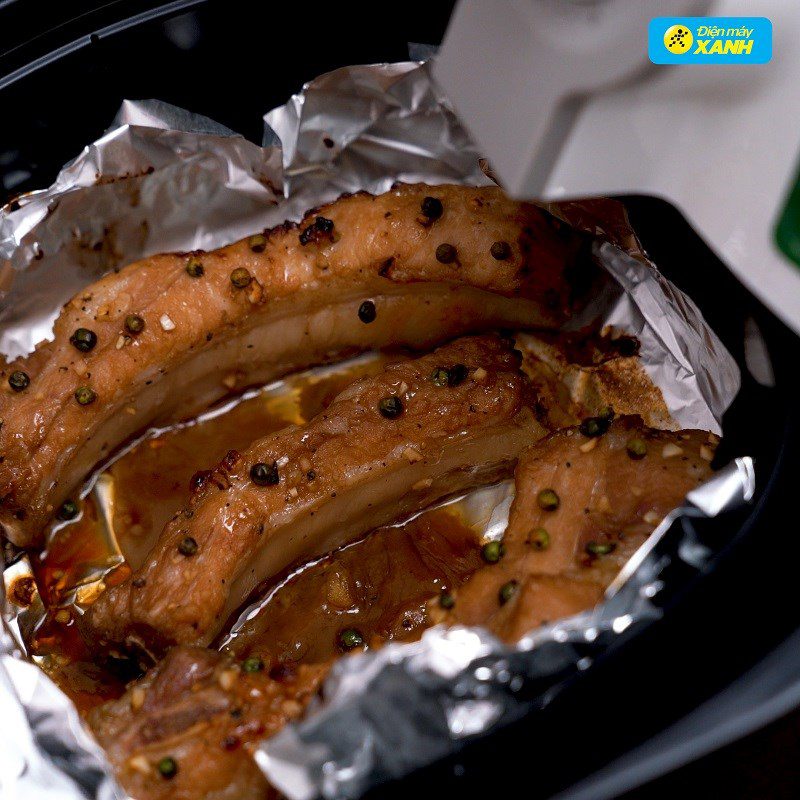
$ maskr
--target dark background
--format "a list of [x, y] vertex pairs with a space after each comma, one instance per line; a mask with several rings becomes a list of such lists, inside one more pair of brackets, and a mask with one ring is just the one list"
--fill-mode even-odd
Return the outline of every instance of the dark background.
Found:
[[[778, 388], [761, 388], [745, 373], [744, 391], [725, 420], [729, 454], [756, 453], [761, 491], [756, 509], [724, 520], [722, 535], [733, 542], [721, 560], [674, 599], [664, 619], [633, 640], [622, 652], [601, 662], [544, 711], [487, 740], [472, 745], [464, 754], [374, 794], [382, 797], [455, 793], [475, 798], [522, 781], [527, 795], [544, 797], [605, 763], [692, 708], [741, 674], [797, 625], [795, 602], [790, 598], [800, 551], [794, 493], [800, 469], [796, 401], [790, 387], [798, 352], [798, 340], [744, 291], [675, 211], [658, 201], [628, 197], [629, 211], [643, 242], [663, 271], [696, 300], [733, 354], [742, 363], [742, 329], [747, 315], [757, 320], [772, 350]], [[260, 143], [262, 112], [283, 102], [307, 80], [341, 65], [406, 59], [408, 42], [439, 43], [453, 5], [449, 2], [294, 4], [232, 0], [208, 0], [138, 24], [123, 23], [160, 5], [150, 2], [80, 3], [27, 0], [0, 0], [0, 201], [51, 183], [61, 165], [106, 129], [123, 99], [158, 98], [206, 115]], [[670, 797], [780, 798], [800, 795], [797, 737], [800, 717], [793, 715], [742, 741], [628, 795], [627, 800], [653, 800]]]

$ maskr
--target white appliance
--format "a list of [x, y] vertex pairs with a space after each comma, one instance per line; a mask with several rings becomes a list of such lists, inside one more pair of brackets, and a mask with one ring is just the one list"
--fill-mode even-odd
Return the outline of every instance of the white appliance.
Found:
[[[800, 187], [796, 188], [800, 155], [800, 4], [794, 0], [670, 0], [460, 0], [433, 68], [436, 76], [509, 192], [514, 196], [552, 200], [599, 195], [640, 194], [658, 196], [674, 204], [746, 287], [800, 334]], [[773, 57], [767, 64], [656, 66], [649, 61], [647, 31], [651, 18], [665, 16], [760, 16], [770, 18], [773, 28]], [[787, 202], [795, 189], [796, 206]]]

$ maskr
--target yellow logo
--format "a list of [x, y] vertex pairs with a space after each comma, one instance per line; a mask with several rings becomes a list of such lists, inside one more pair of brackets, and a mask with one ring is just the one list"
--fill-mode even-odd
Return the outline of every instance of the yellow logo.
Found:
[[664, 34], [663, 40], [666, 48], [669, 52], [678, 55], [688, 53], [693, 42], [693, 35], [687, 26], [679, 24], [668, 28]]

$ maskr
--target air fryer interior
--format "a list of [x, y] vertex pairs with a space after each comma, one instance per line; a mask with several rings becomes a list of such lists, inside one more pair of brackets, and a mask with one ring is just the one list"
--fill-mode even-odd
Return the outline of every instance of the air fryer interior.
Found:
[[[547, 707], [490, 737], [469, 744], [461, 754], [373, 793], [382, 797], [452, 791], [471, 797], [522, 781], [534, 796], [546, 797], [597, 769], [700, 704], [745, 671], [796, 628], [794, 607], [785, 600], [800, 552], [790, 482], [800, 471], [800, 442], [790, 370], [800, 354], [797, 338], [742, 288], [675, 209], [655, 198], [625, 197], [634, 227], [655, 264], [696, 302], [742, 368], [742, 390], [725, 418], [720, 462], [744, 453], [755, 457], [758, 491], [753, 506], [703, 523], [703, 536], [722, 552], [703, 573], [675, 574], [664, 597], [665, 617], [645, 630], [632, 630], [623, 643], [570, 683]], [[213, 1], [175, 3], [154, 11], [154, 3], [112, 3], [83, 17], [60, 19], [47, 3], [0, 3], [0, 38], [0, 50], [17, 45], [0, 58], [0, 102], [5, 123], [0, 127], [0, 173], [6, 198], [50, 184], [59, 167], [109, 123], [123, 98], [155, 97], [206, 115], [258, 142], [262, 133], [261, 112], [281, 102], [309, 78], [344, 64], [406, 59], [408, 42], [440, 42], [452, 5], [415, 2], [362, 12], [358, 22], [335, 6], [296, 7]], [[774, 386], [761, 385], [751, 373], [745, 355], [745, 335], [763, 338], [774, 375]], [[35, 37], [24, 32], [38, 30], [44, 14], [54, 27]], [[103, 29], [137, 14], [142, 18], [113, 29]]]

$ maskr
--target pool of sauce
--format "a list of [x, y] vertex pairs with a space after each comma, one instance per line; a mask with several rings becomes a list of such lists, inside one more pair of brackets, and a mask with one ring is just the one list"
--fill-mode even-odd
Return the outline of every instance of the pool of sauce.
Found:
[[[44, 551], [32, 557], [32, 565], [47, 613], [29, 644], [31, 653], [84, 713], [100, 703], [120, 696], [130, 675], [97, 664], [79, 634], [77, 619], [106, 587], [123, 581], [142, 561], [167, 520], [189, 500], [189, 480], [197, 470], [213, 466], [231, 449], [243, 450], [254, 440], [291, 424], [302, 424], [325, 408], [349, 382], [381, 370], [389, 357], [381, 356], [322, 371], [309, 372], [250, 395], [189, 423], [147, 436], [128, 450], [101, 475], [93, 492], [80, 503], [80, 517], [55, 528]], [[443, 590], [459, 585], [479, 566], [480, 556], [475, 533], [461, 521], [454, 506], [432, 510], [401, 526], [383, 529], [310, 565], [300, 566], [261, 589], [261, 609], [227, 644], [239, 657], [256, 653], [271, 661], [319, 663], [340, 655], [339, 634], [343, 628], [358, 628], [367, 646], [416, 638], [429, 623], [425, 604]]]
[[206, 415], [196, 423], [178, 427], [143, 441], [110, 467], [113, 489], [111, 521], [116, 541], [133, 570], [140, 566], [161, 530], [174, 513], [188, 503], [190, 497], [189, 482], [196, 471], [213, 467], [231, 450], [243, 451], [255, 440], [292, 424], [302, 424], [324, 409], [344, 387], [357, 378], [378, 372], [385, 363], [385, 358], [357, 362], [342, 369], [325, 371], [321, 377], [313, 372], [287, 380], [272, 390], [268, 389], [245, 399], [218, 415]]
[[343, 652], [339, 637], [343, 630], [354, 629], [360, 633], [366, 647], [375, 647], [392, 640], [405, 641], [417, 639], [431, 623], [427, 611], [427, 603], [442, 592], [457, 589], [481, 564], [479, 544], [475, 532], [461, 521], [456, 510], [444, 507], [429, 511], [400, 526], [381, 529], [261, 591], [262, 600], [256, 616], [239, 626], [225, 645], [238, 656], [258, 655], [267, 663], [319, 663], [328, 661]]

